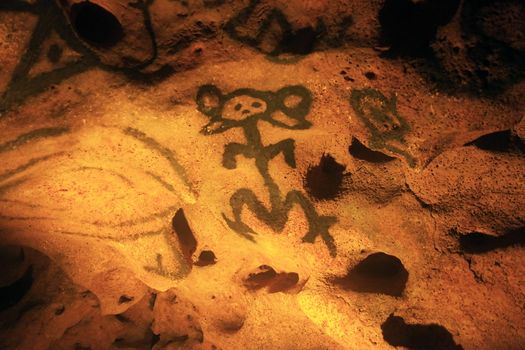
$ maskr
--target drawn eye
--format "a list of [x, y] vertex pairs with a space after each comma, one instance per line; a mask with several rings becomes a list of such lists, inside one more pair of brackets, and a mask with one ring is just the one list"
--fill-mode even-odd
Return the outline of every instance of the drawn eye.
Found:
[[263, 105], [259, 102], [253, 102], [252, 105], [252, 107], [257, 108], [261, 107]]
[[237, 112], [238, 111], [242, 108], [242, 104], [238, 103], [240, 104], [236, 104], [234, 108]]

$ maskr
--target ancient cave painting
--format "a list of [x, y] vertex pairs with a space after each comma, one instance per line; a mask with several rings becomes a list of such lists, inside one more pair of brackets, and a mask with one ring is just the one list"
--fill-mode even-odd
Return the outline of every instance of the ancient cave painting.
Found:
[[[56, 234], [93, 240], [114, 246], [153, 247], [149, 254], [145, 248], [140, 261], [146, 271], [174, 280], [185, 277], [191, 269], [189, 258], [195, 249], [196, 240], [184, 225], [184, 214], [180, 208], [183, 203], [194, 203], [197, 194], [184, 168], [179, 162], [175, 153], [151, 136], [138, 129], [129, 127], [125, 128], [105, 127], [93, 131], [102, 142], [94, 146], [72, 143], [69, 148], [61, 149], [61, 141], [74, 139], [79, 136], [64, 125], [30, 130], [0, 145], [0, 155], [3, 161], [0, 172], [0, 236], [4, 237], [12, 232], [22, 232], [36, 226], [45, 227], [41, 222], [59, 222], [62, 227], [42, 232], [52, 236]], [[139, 201], [143, 203], [148, 200], [144, 194], [156, 187], [166, 200], [155, 209], [146, 213], [142, 205], [138, 212], [129, 211], [116, 213], [103, 209], [107, 203], [116, 208], [124, 200], [128, 207]], [[135, 151], [139, 149], [157, 159], [156, 169], [146, 168], [140, 158], [126, 157], [127, 152], [120, 149], [115, 153], [108, 151], [98, 154], [95, 149], [107, 149], [112, 140], [118, 140]], [[60, 196], [54, 201], [49, 201], [49, 195], [57, 192], [52, 188], [60, 182], [61, 192], [79, 192], [83, 195], [71, 198]], [[114, 196], [104, 199], [96, 189], [99, 183], [115, 192]], [[42, 154], [35, 156], [31, 150], [44, 142], [48, 144], [41, 149]], [[40, 186], [48, 190], [43, 192], [37, 191]], [[98, 205], [93, 205], [92, 198], [97, 199]], [[82, 154], [91, 154], [83, 159]], [[85, 216], [86, 210], [92, 214]], [[17, 156], [12, 152], [20, 152]], [[120, 190], [123, 195], [117, 195]]]
[[[289, 20], [282, 10], [276, 7], [271, 7], [266, 1], [258, 0], [251, 0], [249, 4], [227, 22], [223, 29], [233, 39], [251, 47], [262, 53], [266, 54], [268, 59], [277, 63], [294, 63], [315, 50], [321, 44], [328, 47], [340, 47], [344, 42], [347, 30], [353, 23], [352, 17], [348, 15], [343, 17], [336, 26], [327, 26], [323, 18], [317, 17], [315, 27], [309, 26], [301, 28], [293, 28]], [[249, 29], [252, 23], [260, 23], [254, 31]], [[328, 28], [335, 28], [334, 32]]]
[[[304, 213], [309, 225], [309, 230], [303, 238], [304, 242], [313, 243], [319, 235], [324, 241], [332, 256], [336, 256], [336, 247], [328, 229], [336, 222], [336, 217], [319, 215], [310, 200], [300, 191], [293, 190], [283, 195], [269, 172], [269, 162], [282, 152], [285, 162], [292, 168], [296, 168], [294, 139], [289, 138], [274, 144], [264, 145], [258, 126], [259, 121], [265, 121], [274, 126], [291, 130], [302, 130], [310, 128], [311, 124], [306, 118], [312, 102], [312, 97], [309, 90], [301, 86], [287, 86], [275, 92], [250, 89], [239, 89], [225, 95], [215, 85], [205, 85], [200, 87], [197, 96], [198, 109], [211, 119], [201, 131], [205, 136], [221, 133], [233, 128], [241, 128], [247, 143], [230, 143], [225, 146], [223, 157], [223, 166], [228, 169], [236, 168], [236, 158], [239, 154], [250, 159], [255, 159], [255, 164], [269, 193], [270, 203], [269, 209], [261, 202], [253, 191], [247, 188], [241, 188], [232, 195], [230, 202], [233, 213], [233, 220], [223, 214], [225, 220], [231, 229], [249, 239], [253, 240], [254, 231], [242, 221], [241, 215], [244, 205], [274, 231], [279, 232], [283, 230], [293, 205], [297, 203]], [[277, 118], [277, 114], [288, 116], [289, 123]]]
[[[158, 54], [156, 34], [153, 29], [149, 8], [153, 1], [138, 0], [129, 7], [138, 13], [138, 18], [143, 21], [143, 26], [147, 37], [151, 43], [151, 50], [148, 54], [148, 58], [144, 60], [129, 58], [123, 60], [123, 65], [105, 64], [98, 53], [85, 43], [81, 28], [68, 25], [68, 20], [57, 2], [45, 0], [37, 0], [33, 2], [24, 2], [17, 0], [3, 0], [0, 6], [0, 12], [11, 11], [37, 15], [38, 19], [26, 48], [12, 74], [5, 91], [0, 96], [0, 113], [24, 102], [28, 98], [41, 93], [65, 80], [94, 68], [123, 73], [131, 79], [148, 82], [155, 81], [171, 75], [174, 71], [172, 67], [167, 64], [153, 70], [146, 71], [157, 59]], [[47, 60], [52, 64], [52, 69], [34, 75], [32, 69], [39, 64], [40, 54], [45, 48], [47, 41], [53, 41], [46, 53]], [[64, 50], [72, 50], [78, 58], [61, 62]], [[78, 5], [90, 8], [99, 6], [86, 2]], [[51, 38], [56, 32], [58, 40]], [[107, 16], [112, 14], [102, 9]], [[106, 31], [112, 28], [98, 28]], [[102, 25], [97, 23], [98, 27]]]
[[388, 98], [379, 91], [374, 89], [367, 88], [363, 89], [354, 89], [351, 94], [350, 102], [359, 119], [370, 130], [370, 147], [374, 149], [382, 149], [403, 157], [412, 168], [416, 165], [416, 159], [405, 150], [404, 151], [405, 136], [410, 129], [409, 125], [404, 118], [400, 116], [397, 110], [397, 100], [395, 96]]

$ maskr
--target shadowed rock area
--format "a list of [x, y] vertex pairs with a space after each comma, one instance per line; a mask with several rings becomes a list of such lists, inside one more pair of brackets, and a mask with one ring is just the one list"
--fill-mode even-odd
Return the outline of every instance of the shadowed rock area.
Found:
[[334, 283], [344, 289], [362, 293], [376, 293], [385, 294], [393, 296], [401, 296], [405, 288], [409, 274], [401, 262], [397, 257], [380, 252], [371, 254], [350, 269], [346, 276], [333, 279]]
[[410, 349], [435, 349], [458, 350], [463, 349], [463, 347], [455, 343], [453, 337], [447, 329], [439, 325], [433, 324], [426, 325], [414, 324], [407, 324], [403, 318], [392, 314], [388, 318], [381, 326], [384, 339], [391, 345], [397, 347], [401, 346]]
[[315, 200], [335, 200], [345, 192], [344, 183], [344, 178], [350, 174], [344, 174], [345, 167], [337, 162], [330, 154], [323, 154], [318, 164], [310, 167], [308, 169], [304, 179], [304, 184], [307, 191]]

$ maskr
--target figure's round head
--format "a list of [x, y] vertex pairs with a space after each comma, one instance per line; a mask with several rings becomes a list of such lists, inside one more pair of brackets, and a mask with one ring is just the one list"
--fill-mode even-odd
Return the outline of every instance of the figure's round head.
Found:
[[[276, 92], [255, 90], [256, 89], [238, 89], [228, 94], [223, 94], [215, 85], [205, 85], [200, 87], [197, 96], [197, 102], [198, 110], [209, 117], [210, 121], [201, 131], [205, 134], [213, 134], [222, 132], [235, 127], [243, 127], [258, 120], [263, 120], [275, 126], [290, 129], [306, 129], [311, 125], [306, 119], [312, 100], [310, 92], [302, 86], [290, 86], [283, 88]], [[283, 121], [278, 114], [289, 120]]]

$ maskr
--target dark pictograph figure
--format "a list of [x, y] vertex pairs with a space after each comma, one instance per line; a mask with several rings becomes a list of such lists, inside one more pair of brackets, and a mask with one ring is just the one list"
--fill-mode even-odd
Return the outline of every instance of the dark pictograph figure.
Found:
[[416, 166], [416, 159], [401, 147], [405, 142], [404, 137], [410, 129], [409, 124], [397, 113], [397, 100], [395, 96], [388, 98], [379, 91], [374, 89], [367, 88], [360, 90], [356, 89], [352, 91], [350, 102], [354, 110], [359, 118], [369, 130], [371, 134], [370, 139], [370, 147], [378, 149], [384, 149], [393, 153], [399, 155], [405, 159], [411, 167]]
[[[321, 46], [328, 48], [341, 47], [344, 43], [347, 30], [353, 23], [352, 17], [348, 15], [342, 18], [336, 26], [336, 31], [330, 30], [323, 18], [317, 18], [315, 27], [309, 26], [301, 28], [293, 28], [287, 17], [280, 9], [275, 7], [268, 10], [268, 3], [260, 0], [251, 0], [249, 4], [225, 24], [224, 31], [233, 39], [251, 47], [262, 53], [266, 54], [268, 59], [277, 63], [295, 63]], [[255, 33], [246, 30], [252, 22], [261, 24], [256, 29]], [[265, 43], [269, 33], [279, 38], [275, 42]]]
[[[197, 96], [197, 104], [200, 111], [211, 119], [201, 132], [206, 135], [221, 133], [233, 128], [242, 128], [246, 140], [246, 144], [230, 143], [225, 146], [223, 157], [223, 167], [230, 169], [236, 168], [236, 156], [241, 155], [247, 158], [255, 159], [255, 164], [269, 193], [270, 203], [269, 209], [259, 200], [254, 192], [247, 188], [241, 188], [232, 195], [230, 202], [233, 213], [233, 219], [223, 216], [229, 227], [246, 238], [253, 240], [254, 231], [242, 221], [241, 215], [244, 205], [257, 216], [256, 217], [277, 232], [283, 231], [293, 205], [298, 204], [306, 216], [310, 229], [303, 238], [304, 242], [313, 243], [319, 235], [324, 241], [333, 257], [337, 254], [333, 238], [328, 230], [336, 221], [336, 217], [319, 215], [310, 200], [301, 192], [294, 190], [283, 195], [269, 172], [269, 162], [282, 153], [285, 161], [290, 167], [296, 168], [294, 139], [286, 139], [274, 144], [264, 145], [258, 127], [260, 121], [268, 122], [274, 126], [292, 130], [301, 130], [310, 128], [311, 124], [306, 118], [312, 102], [310, 91], [301, 86], [287, 86], [276, 92], [247, 89], [239, 89], [224, 95], [214, 84], [200, 87]], [[282, 113], [293, 123], [289, 124], [273, 116], [277, 113]]]

